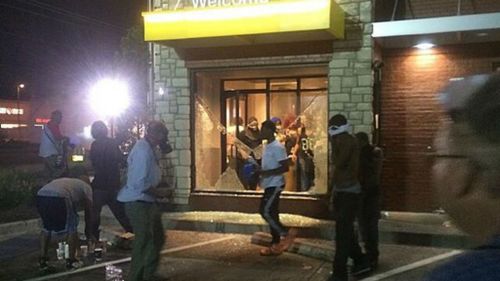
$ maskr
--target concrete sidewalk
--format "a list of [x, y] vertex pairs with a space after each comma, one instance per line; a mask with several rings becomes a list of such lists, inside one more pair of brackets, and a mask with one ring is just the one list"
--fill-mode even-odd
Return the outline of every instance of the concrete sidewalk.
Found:
[[[442, 214], [426, 213], [391, 212], [382, 212], [383, 217], [380, 221], [380, 242], [384, 243], [451, 248], [466, 248], [474, 246], [467, 236], [450, 223], [447, 216]], [[179, 212], [175, 213], [166, 213], [162, 216], [165, 229], [223, 233], [252, 234], [258, 232], [269, 232], [266, 222], [257, 214], [253, 214], [234, 212]], [[291, 214], [281, 214], [280, 217], [283, 224], [290, 227], [295, 227], [299, 229], [299, 237], [329, 240], [334, 240], [335, 221], [323, 220]], [[116, 224], [116, 220], [109, 214], [105, 214], [103, 220], [110, 225]]]
[[[381, 248], [390, 249], [401, 247], [412, 250], [397, 250], [394, 254], [390, 251], [384, 250], [385, 254], [395, 258], [386, 259], [384, 263], [390, 267], [396, 266], [400, 260], [420, 248], [413, 246], [427, 246], [421, 247], [422, 257], [431, 256], [435, 253], [440, 254], [450, 250], [446, 248], [463, 248], [472, 246], [467, 237], [447, 221], [447, 217], [441, 214], [403, 213], [383, 213], [383, 218], [380, 223]], [[264, 246], [270, 244], [270, 238], [266, 224], [258, 214], [251, 214], [232, 212], [181, 212], [177, 213], [164, 213], [163, 218], [164, 226], [172, 236], [167, 239], [169, 247], [189, 245], [199, 242], [196, 237], [204, 237], [209, 240], [210, 235], [221, 235], [220, 237], [235, 237], [239, 234], [247, 234], [239, 243], [255, 256], [260, 246]], [[0, 279], [4, 280], [1, 275], [12, 276], [22, 275], [27, 278], [32, 278], [36, 276], [37, 268], [39, 220], [25, 221], [0, 225], [0, 251], [0, 262], [3, 268], [0, 272]], [[333, 239], [335, 222], [288, 214], [282, 214], [281, 218], [284, 224], [295, 227], [299, 229], [299, 237], [289, 251], [299, 255], [293, 256], [284, 256], [299, 261], [306, 258], [309, 264], [319, 262], [314, 269], [329, 270], [335, 250]], [[232, 245], [229, 240], [228, 245], [217, 245], [215, 249], [193, 253], [188, 260], [177, 260], [171, 270], [183, 273], [174, 280], [186, 281], [190, 279], [189, 271], [183, 271], [183, 264], [188, 263], [216, 249], [231, 249]], [[112, 242], [116, 234], [120, 234], [122, 230], [107, 208], [102, 215], [102, 229], [101, 236]], [[115, 260], [129, 257], [129, 251], [118, 252], [108, 254], [108, 258]], [[85, 274], [73, 280], [87, 280], [92, 274]], [[213, 262], [208, 258], [200, 264], [211, 264], [221, 257], [217, 257]], [[95, 272], [101, 278], [103, 268], [98, 268]], [[263, 269], [259, 274], [266, 276], [268, 269]], [[188, 235], [182, 234], [180, 230], [191, 230]], [[248, 235], [252, 235], [251, 240], [252, 244], [248, 243]], [[237, 260], [245, 255], [237, 253]], [[83, 232], [83, 224], [80, 224], [80, 232]], [[218, 264], [219, 271], [225, 266]], [[324, 271], [320, 279], [327, 275]], [[173, 261], [169, 255], [169, 263]]]
[[[449, 222], [446, 215], [429, 213], [387, 212], [383, 212], [383, 217], [380, 221], [380, 242], [384, 243], [452, 248], [465, 248], [473, 246], [465, 234], [460, 231]], [[172, 213], [164, 213], [163, 218], [164, 228], [171, 230], [183, 230], [222, 233], [252, 234], [258, 232], [268, 232], [267, 223], [257, 214], [253, 214], [234, 212], [176, 212]], [[299, 228], [299, 237], [333, 240], [334, 234], [335, 222], [290, 214], [281, 214], [281, 219], [284, 225]], [[0, 241], [28, 233], [38, 232], [40, 223], [38, 219], [11, 223], [0, 225]], [[116, 226], [117, 222], [108, 209], [104, 208], [101, 221], [103, 226]]]

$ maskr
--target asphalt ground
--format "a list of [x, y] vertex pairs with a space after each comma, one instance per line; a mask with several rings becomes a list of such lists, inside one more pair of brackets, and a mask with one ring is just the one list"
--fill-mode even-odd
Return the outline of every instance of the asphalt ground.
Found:
[[[166, 232], [167, 240], [159, 269], [160, 274], [168, 277], [170, 281], [251, 280], [266, 280], [279, 281], [283, 280], [298, 281], [308, 280], [313, 281], [327, 280], [332, 268], [331, 262], [291, 253], [286, 253], [277, 257], [263, 257], [259, 255], [260, 246], [250, 244], [250, 235], [209, 233], [186, 231], [170, 231]], [[74, 271], [64, 271], [64, 263], [55, 261], [55, 244], [52, 248], [51, 254], [52, 264], [60, 271], [54, 275], [44, 275], [38, 271], [37, 261], [38, 255], [38, 238], [36, 234], [29, 234], [7, 240], [0, 243], [0, 274], [0, 280], [72, 280], [76, 281], [85, 280], [105, 280], [105, 273], [104, 264], [113, 263], [123, 270], [125, 281], [128, 274], [130, 251], [113, 247], [109, 248], [102, 261], [95, 264], [90, 260], [85, 268]], [[452, 255], [457, 252], [451, 249], [384, 244], [381, 247], [381, 254], [379, 268], [369, 276], [361, 280], [372, 281], [381, 280], [408, 281], [419, 280], [436, 265], [449, 259], [448, 255]], [[333, 246], [333, 242], [322, 240], [310, 240], [315, 243]]]

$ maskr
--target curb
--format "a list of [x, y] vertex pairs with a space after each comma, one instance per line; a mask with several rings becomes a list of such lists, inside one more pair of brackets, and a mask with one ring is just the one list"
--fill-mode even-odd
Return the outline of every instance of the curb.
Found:
[[3, 224], [0, 225], [0, 241], [2, 241], [16, 236], [37, 230], [40, 230], [41, 219], [32, 219], [30, 220], [20, 221], [7, 223]]
[[[469, 248], [476, 245], [469, 240], [467, 236], [453, 227], [444, 227], [438, 224], [422, 224], [412, 223], [382, 219], [379, 225], [379, 238], [381, 243], [452, 248]], [[200, 219], [195, 219], [190, 216], [189, 212], [183, 213], [165, 213], [162, 217], [163, 224], [165, 229], [221, 233], [235, 233], [252, 235], [257, 232], [270, 232], [266, 223], [262, 220], [253, 220], [249, 223], [240, 223], [236, 220], [229, 221], [224, 221], [224, 216], [214, 219], [206, 219], [207, 215]], [[317, 223], [305, 225], [301, 225], [298, 223], [285, 223], [290, 226], [295, 227], [299, 230], [298, 236], [304, 238], [313, 238], [333, 241], [336, 224], [332, 221], [323, 221], [317, 220]], [[0, 241], [2, 241], [26, 233], [40, 230], [40, 219], [29, 220], [9, 223], [0, 225]], [[112, 216], [104, 215], [100, 217], [102, 225], [117, 226], [117, 222]], [[205, 215], [200, 212], [200, 216]]]
[[[438, 224], [430, 225], [387, 220], [381, 219], [379, 225], [379, 239], [381, 243], [448, 248], [470, 248], [476, 245], [469, 237], [454, 227], [446, 227]], [[263, 222], [254, 221], [253, 224], [233, 222], [227, 222], [220, 220], [195, 220], [183, 218], [184, 213], [180, 214], [171, 213], [164, 215], [162, 219], [164, 228], [174, 230], [199, 231], [205, 232], [228, 233], [235, 233], [252, 235], [257, 232], [269, 232], [268, 226]], [[310, 226], [304, 226], [284, 223], [291, 227], [296, 227], [299, 231], [298, 236], [304, 238], [313, 238], [334, 241], [335, 222], [331, 221], [322, 221], [318, 225]]]

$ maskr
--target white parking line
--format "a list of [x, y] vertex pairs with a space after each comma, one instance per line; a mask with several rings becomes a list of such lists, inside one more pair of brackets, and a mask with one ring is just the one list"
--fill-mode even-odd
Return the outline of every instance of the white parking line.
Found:
[[[78, 269], [45, 276], [37, 278], [25, 280], [28, 281], [40, 281], [47, 280], [80, 273], [87, 271], [93, 270], [99, 268], [104, 267], [107, 265], [112, 265], [119, 264], [131, 261], [131, 257], [106, 262], [85, 267]], [[165, 254], [182, 251], [184, 250], [207, 245], [224, 241], [229, 240], [234, 238], [234, 236], [229, 236], [216, 239], [198, 243], [190, 245], [182, 246], [161, 251], [161, 254]]]
[[382, 280], [389, 277], [400, 274], [404, 272], [412, 270], [441, 260], [446, 259], [459, 254], [464, 251], [458, 250], [453, 251], [449, 252], [422, 260], [413, 263], [400, 267], [393, 269], [389, 271], [372, 276], [359, 280], [362, 281], [375, 281]]

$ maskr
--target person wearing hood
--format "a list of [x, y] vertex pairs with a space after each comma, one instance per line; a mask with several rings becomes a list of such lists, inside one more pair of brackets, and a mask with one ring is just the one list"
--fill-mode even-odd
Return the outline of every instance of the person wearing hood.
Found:
[[359, 210], [361, 194], [361, 186], [358, 179], [359, 159], [360, 150], [355, 136], [350, 133], [351, 129], [344, 115], [338, 114], [330, 118], [329, 123], [329, 132], [331, 147], [331, 178], [329, 190], [332, 194], [332, 200], [336, 224], [335, 231], [335, 238], [336, 248], [333, 266], [333, 273], [329, 280], [332, 281], [348, 281], [348, 276], [347, 263], [349, 256], [354, 260], [354, 264], [351, 270], [352, 275], [357, 276], [369, 272], [371, 268], [359, 245], [357, 235], [354, 229], [354, 222]]
[[250, 148], [253, 149], [259, 146], [262, 142], [258, 125], [258, 121], [256, 117], [250, 117], [248, 120], [247, 125], [243, 131], [238, 136], [240, 140]]

